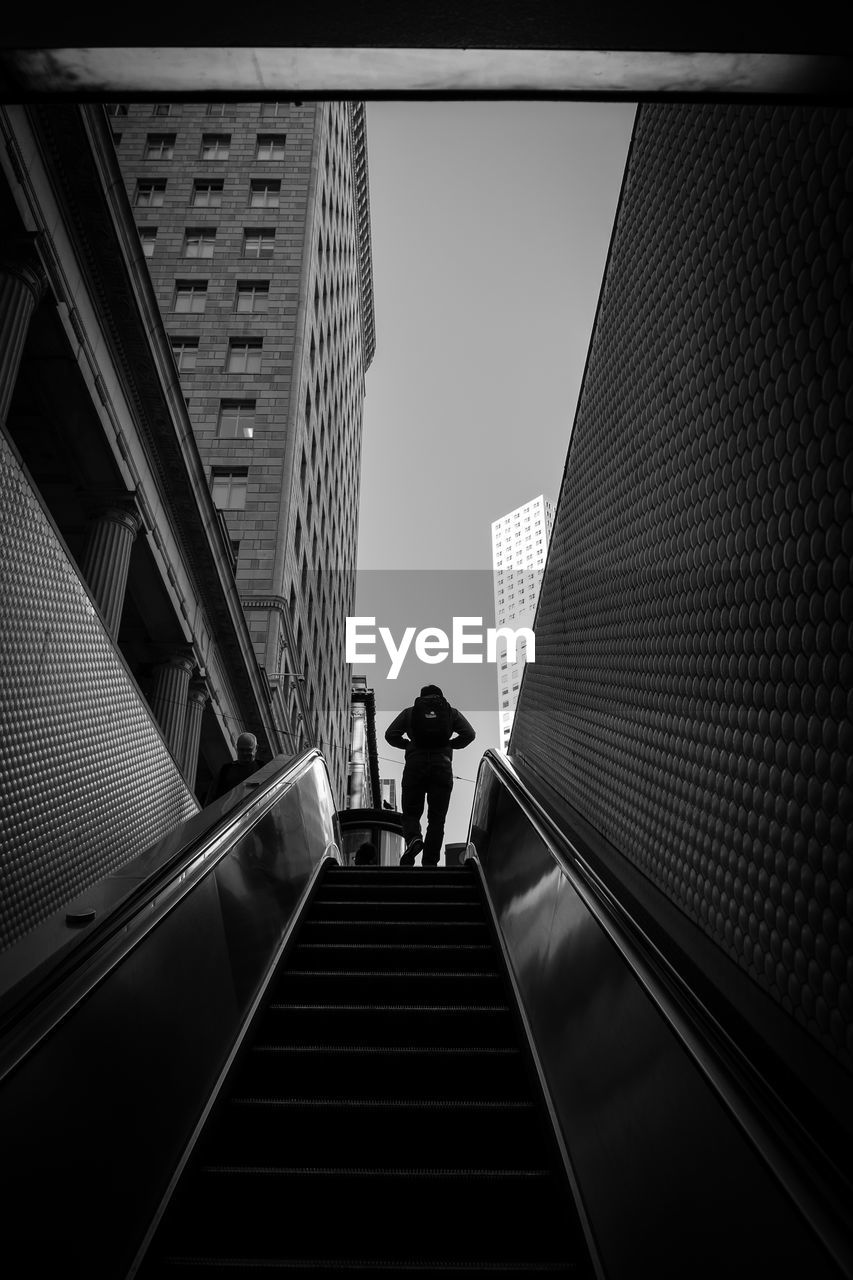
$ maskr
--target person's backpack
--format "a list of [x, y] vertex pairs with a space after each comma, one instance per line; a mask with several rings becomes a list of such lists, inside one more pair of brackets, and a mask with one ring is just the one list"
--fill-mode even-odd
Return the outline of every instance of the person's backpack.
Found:
[[435, 695], [417, 697], [410, 712], [408, 733], [410, 737], [417, 747], [427, 749], [445, 747], [453, 734], [453, 714], [451, 706], [443, 696]]

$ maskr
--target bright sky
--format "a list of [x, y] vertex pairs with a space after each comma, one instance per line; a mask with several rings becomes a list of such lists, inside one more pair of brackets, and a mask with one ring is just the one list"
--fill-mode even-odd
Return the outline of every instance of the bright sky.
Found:
[[[635, 104], [596, 102], [400, 101], [367, 103], [367, 132], [377, 346], [366, 380], [358, 571], [388, 571], [388, 595], [399, 596], [400, 570], [430, 571], [429, 590], [439, 595], [452, 570], [491, 570], [491, 521], [540, 494], [557, 499], [635, 114]], [[497, 747], [497, 676], [493, 710], [466, 707], [464, 696], [452, 698], [477, 730], [477, 741], [454, 758], [456, 781], [445, 833], [446, 841], [465, 840], [478, 762], [487, 746]], [[400, 780], [404, 756], [383, 742], [389, 720], [420, 691], [421, 671], [405, 664], [395, 683], [384, 680], [388, 664], [380, 648], [376, 666], [354, 666], [376, 689], [380, 775]], [[377, 574], [370, 572], [359, 595], [375, 608]], [[450, 664], [434, 665], [428, 678], [441, 686]]]

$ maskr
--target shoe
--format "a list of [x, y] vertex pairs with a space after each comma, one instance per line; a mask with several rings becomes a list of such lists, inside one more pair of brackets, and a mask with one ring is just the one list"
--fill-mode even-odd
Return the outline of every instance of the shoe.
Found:
[[400, 866], [413, 866], [416, 855], [423, 849], [423, 841], [420, 837], [416, 837], [409, 842], [400, 860]]

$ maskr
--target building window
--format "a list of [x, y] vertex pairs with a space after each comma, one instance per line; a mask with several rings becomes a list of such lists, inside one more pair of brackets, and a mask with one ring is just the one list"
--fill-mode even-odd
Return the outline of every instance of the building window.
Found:
[[138, 228], [142, 245], [143, 253], [146, 258], [150, 258], [154, 255], [157, 232], [157, 227]]
[[274, 251], [275, 229], [244, 229], [243, 256], [247, 258], [259, 258], [272, 256]]
[[205, 310], [207, 290], [207, 282], [189, 281], [177, 281], [176, 285], [174, 311], [178, 313], [199, 313]]
[[193, 185], [192, 198], [192, 206], [197, 207], [220, 207], [224, 185], [222, 180], [195, 180]]
[[216, 229], [187, 228], [185, 232], [183, 251], [183, 256], [189, 258], [213, 258]]
[[284, 160], [286, 135], [282, 134], [257, 134], [257, 140], [256, 159], [263, 161], [275, 161]]
[[168, 160], [173, 159], [176, 136], [173, 132], [169, 134], [161, 133], [152, 133], [147, 135], [144, 154], [145, 159]]
[[218, 434], [220, 438], [235, 439], [252, 439], [254, 431], [255, 409], [256, 400], [222, 400], [220, 406], [218, 425]]
[[280, 185], [280, 179], [252, 179], [250, 185], [250, 203], [251, 207], [275, 208], [279, 207]]
[[166, 186], [166, 180], [155, 180], [153, 181], [139, 181], [136, 188], [135, 203], [136, 207], [158, 207], [163, 206]]
[[238, 282], [236, 297], [236, 312], [243, 314], [255, 314], [266, 313], [268, 309], [269, 287], [269, 282]]
[[154, 103], [152, 111], [152, 115], [156, 117], [167, 117], [171, 115], [171, 103]]
[[287, 105], [285, 102], [273, 101], [261, 103], [261, 111], [260, 113], [262, 118], [277, 118], [285, 113]]
[[261, 369], [262, 339], [231, 339], [229, 346], [227, 372], [244, 374], [259, 373]]
[[195, 338], [171, 338], [171, 345], [178, 370], [182, 372], [194, 371], [196, 367], [199, 339]]
[[119, 117], [123, 118], [128, 116], [128, 104], [122, 103], [106, 103], [106, 113], [110, 117]]
[[226, 102], [209, 102], [207, 105], [206, 112], [207, 116], [221, 118], [226, 114], [227, 106]]
[[116, 131], [112, 131], [112, 139], [114, 147], [117, 149], [120, 147], [122, 136], [122, 134]]
[[201, 159], [214, 161], [226, 160], [229, 158], [231, 134], [218, 134], [210, 133], [202, 136]]
[[248, 469], [244, 468], [228, 470], [216, 468], [212, 471], [211, 482], [211, 489], [214, 505], [221, 510], [245, 510], [248, 473]]

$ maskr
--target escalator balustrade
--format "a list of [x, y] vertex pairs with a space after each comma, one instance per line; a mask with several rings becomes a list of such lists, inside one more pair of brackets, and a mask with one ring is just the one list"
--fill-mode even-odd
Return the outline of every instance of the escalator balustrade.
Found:
[[139, 1273], [143, 1279], [184, 1276], [331, 1275], [351, 1270], [410, 1271], [422, 1275], [482, 1274], [591, 1276], [592, 1272], [575, 1209], [476, 873], [470, 869], [330, 868], [323, 871], [278, 972], [158, 1227]]

